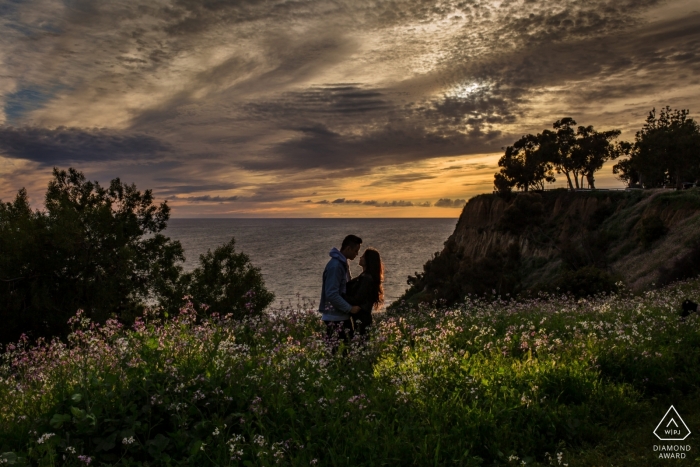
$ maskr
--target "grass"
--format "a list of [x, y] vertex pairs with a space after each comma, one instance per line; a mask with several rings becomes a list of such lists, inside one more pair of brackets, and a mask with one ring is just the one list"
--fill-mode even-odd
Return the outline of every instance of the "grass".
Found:
[[[368, 342], [358, 340], [332, 354], [317, 313], [306, 305], [237, 322], [223, 315], [200, 320], [188, 306], [175, 318], [161, 320], [151, 316], [137, 322], [133, 329], [123, 329], [115, 320], [99, 327], [78, 313], [68, 342], [10, 345], [3, 355], [0, 379], [0, 462], [12, 465], [212, 465], [326, 465], [333, 466], [368, 465], [551, 465], [588, 466], [677, 464], [655, 458], [653, 430], [671, 403], [675, 405], [694, 434], [700, 424], [700, 318], [694, 314], [682, 321], [676, 313], [683, 298], [700, 296], [700, 279], [636, 295], [624, 293], [581, 300], [545, 296], [522, 302], [467, 297], [464, 304], [446, 309], [436, 304], [379, 315]], [[700, 456], [692, 434], [687, 441], [693, 448], [685, 464]]]

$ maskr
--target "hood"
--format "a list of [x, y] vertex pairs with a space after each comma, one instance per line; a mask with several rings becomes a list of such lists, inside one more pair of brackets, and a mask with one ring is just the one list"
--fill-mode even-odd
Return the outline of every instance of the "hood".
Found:
[[330, 250], [329, 255], [330, 256], [339, 260], [344, 263], [347, 263], [347, 259], [345, 257], [338, 249], [334, 247]]

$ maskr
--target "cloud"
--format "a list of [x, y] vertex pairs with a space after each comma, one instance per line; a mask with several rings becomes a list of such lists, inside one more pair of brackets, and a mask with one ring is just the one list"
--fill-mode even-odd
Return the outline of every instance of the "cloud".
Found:
[[36, 127], [22, 127], [0, 126], [0, 154], [10, 158], [31, 160], [45, 166], [56, 165], [63, 165], [74, 162], [105, 161], [124, 159], [134, 159], [166, 155], [172, 150], [171, 146], [151, 136], [140, 134], [131, 134], [103, 129], [84, 129], [59, 127], [55, 129]]
[[[140, 180], [164, 196], [192, 194], [194, 198], [232, 189], [250, 203], [271, 203], [315, 197], [305, 187], [318, 186], [330, 204], [360, 204], [342, 197], [346, 189], [333, 179], [339, 174], [371, 175], [372, 197], [391, 200], [391, 189], [407, 190], [405, 199], [422, 198], [420, 193], [409, 193], [411, 183], [491, 170], [486, 164], [466, 165], [374, 177], [381, 169], [446, 157], [493, 154], [523, 134], [540, 131], [562, 116], [571, 115], [581, 124], [635, 132], [653, 105], [700, 109], [700, 16], [690, 3], [679, 0], [567, 0], [445, 1], [429, 5], [423, 0], [376, 2], [368, 0], [309, 1], [259, 0], [175, 0], [166, 4], [135, 0], [93, 3], [27, 0], [1, 3], [0, 40], [0, 155], [13, 160], [36, 161], [41, 167], [79, 163], [105, 173], [138, 167]], [[166, 159], [172, 166], [157, 165]]]
[[365, 201], [361, 204], [366, 205], [380, 207], [411, 207], [415, 206], [420, 207], [430, 207], [431, 204], [428, 202], [414, 204], [413, 202], [400, 200], [395, 201], [391, 201], [379, 202], [375, 200], [368, 200], [370, 201]]
[[202, 195], [204, 196], [180, 197], [175, 197], [171, 199], [179, 201], [196, 202], [217, 202], [219, 203], [236, 201], [239, 200], [239, 196], [220, 196]]
[[440, 198], [435, 204], [436, 207], [459, 208], [463, 208], [466, 203], [466, 199], [458, 199]]

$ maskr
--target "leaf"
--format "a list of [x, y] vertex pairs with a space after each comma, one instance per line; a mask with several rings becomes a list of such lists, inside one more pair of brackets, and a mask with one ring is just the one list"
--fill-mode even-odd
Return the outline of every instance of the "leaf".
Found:
[[158, 348], [158, 341], [156, 338], [152, 337], [148, 339], [147, 339], [145, 343], [148, 348], [152, 350], [154, 350]]
[[[157, 434], [154, 439], [147, 441], [146, 444], [153, 447], [159, 451], [163, 451], [169, 443], [170, 440], [165, 436], [161, 434]], [[150, 452], [150, 447], [149, 450]]]
[[0, 455], [0, 460], [2, 460], [4, 464], [10, 465], [14, 465], [17, 461], [18, 459], [17, 455], [13, 452], [5, 452]]
[[203, 444], [202, 440], [195, 440], [192, 444], [192, 446], [190, 450], [190, 456], [193, 456], [197, 454], [197, 453], [201, 448]]
[[85, 417], [85, 411], [82, 410], [76, 407], [71, 407], [71, 412], [73, 415], [74, 416], [80, 420], [84, 419]]
[[63, 423], [71, 422], [71, 416], [66, 414], [54, 414], [49, 423], [53, 428], [58, 429], [62, 427]]
[[108, 451], [112, 449], [116, 446], [116, 441], [117, 433], [115, 432], [109, 436], [105, 438], [97, 438], [93, 439], [96, 445], [96, 450]]
[[79, 403], [82, 399], [82, 395], [78, 393], [71, 395], [71, 400], [76, 403]]

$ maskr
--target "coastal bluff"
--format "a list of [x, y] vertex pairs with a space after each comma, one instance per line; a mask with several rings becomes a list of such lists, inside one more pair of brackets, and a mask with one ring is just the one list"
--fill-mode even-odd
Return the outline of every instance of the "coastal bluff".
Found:
[[593, 292], [606, 291], [622, 281], [625, 287], [637, 291], [656, 285], [697, 275], [700, 261], [700, 189], [689, 190], [579, 191], [554, 190], [542, 192], [515, 193], [508, 197], [501, 197], [495, 194], [483, 194], [470, 199], [463, 209], [454, 231], [446, 241], [443, 250], [435, 254], [416, 275], [408, 278], [409, 288], [402, 298], [414, 302], [442, 300], [453, 304], [468, 294], [514, 295], [528, 292], [566, 290], [571, 283], [585, 283]]

